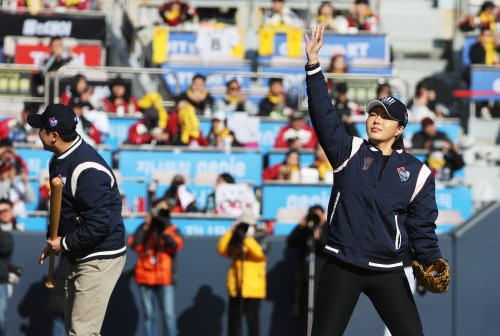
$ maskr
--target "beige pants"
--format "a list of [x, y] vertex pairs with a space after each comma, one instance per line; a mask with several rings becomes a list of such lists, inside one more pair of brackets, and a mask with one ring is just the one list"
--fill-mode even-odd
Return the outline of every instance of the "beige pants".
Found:
[[65, 321], [65, 328], [69, 336], [99, 335], [103, 322], [109, 300], [112, 292], [121, 274], [125, 264], [126, 257], [125, 255], [112, 259], [107, 259], [93, 260], [72, 266], [66, 282]]

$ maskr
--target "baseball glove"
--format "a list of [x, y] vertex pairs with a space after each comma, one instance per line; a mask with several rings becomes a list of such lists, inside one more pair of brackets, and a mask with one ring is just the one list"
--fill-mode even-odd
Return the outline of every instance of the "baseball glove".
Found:
[[414, 275], [419, 282], [424, 288], [430, 292], [435, 293], [445, 293], [448, 289], [450, 281], [449, 265], [445, 259], [439, 258], [434, 264], [430, 266], [425, 270], [419, 262], [415, 260], [412, 262], [412, 266]]

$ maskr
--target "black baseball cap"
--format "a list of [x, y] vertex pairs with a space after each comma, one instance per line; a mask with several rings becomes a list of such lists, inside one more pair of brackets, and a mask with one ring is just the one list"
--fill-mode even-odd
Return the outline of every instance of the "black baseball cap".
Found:
[[368, 114], [374, 107], [378, 106], [382, 106], [386, 111], [390, 117], [400, 122], [404, 126], [406, 127], [408, 120], [408, 113], [405, 105], [401, 101], [396, 98], [392, 96], [388, 96], [378, 100], [374, 100], [368, 103], [366, 107], [366, 113]]
[[77, 118], [72, 108], [62, 104], [48, 104], [42, 114], [32, 114], [28, 115], [28, 124], [34, 128], [42, 128], [57, 132], [64, 135], [72, 134], [76, 130]]

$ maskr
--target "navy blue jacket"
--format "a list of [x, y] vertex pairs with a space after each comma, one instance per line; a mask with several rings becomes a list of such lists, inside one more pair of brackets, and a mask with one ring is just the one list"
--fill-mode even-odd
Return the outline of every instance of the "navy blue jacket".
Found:
[[410, 242], [415, 253], [415, 258], [425, 265], [433, 264], [441, 255], [435, 230], [438, 211], [435, 199], [435, 185], [434, 178], [429, 169], [418, 159], [403, 150], [394, 150], [390, 156], [384, 169], [382, 152], [368, 141], [347, 135], [332, 103], [324, 76], [319, 66], [313, 70], [306, 69], [307, 75], [306, 79], [307, 87], [309, 114], [320, 143], [334, 169], [334, 183], [331, 193], [328, 210], [328, 218], [329, 232], [325, 252], [345, 262], [366, 269], [392, 271], [403, 268], [403, 253]]
[[122, 202], [115, 177], [112, 171], [95, 149], [78, 137], [69, 149], [60, 155], [52, 157], [49, 166], [50, 178], [60, 176], [63, 180], [62, 200], [60, 221], [58, 235], [62, 237], [61, 244], [65, 254], [72, 265], [95, 259], [109, 259], [125, 254], [126, 249], [124, 224], [121, 216]]

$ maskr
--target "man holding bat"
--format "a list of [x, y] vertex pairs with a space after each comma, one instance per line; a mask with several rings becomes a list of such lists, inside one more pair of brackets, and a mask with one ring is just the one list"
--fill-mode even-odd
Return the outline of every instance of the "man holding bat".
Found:
[[[33, 114], [28, 117], [28, 124], [34, 128], [39, 128], [39, 136], [45, 149], [54, 153], [49, 164], [49, 170], [54, 192], [58, 192], [62, 181], [62, 197], [52, 197], [50, 224], [53, 230], [49, 230], [50, 234], [39, 260], [41, 265], [50, 254], [53, 261], [53, 254], [63, 253], [72, 265], [66, 280], [65, 327], [69, 335], [99, 335], [103, 322], [109, 299], [124, 266], [126, 249], [124, 224], [121, 215], [122, 202], [115, 177], [112, 171], [100, 155], [76, 133], [77, 118], [72, 109], [62, 104], [49, 104], [42, 114]], [[48, 287], [52, 286], [51, 279], [52, 270], [49, 270]]]

